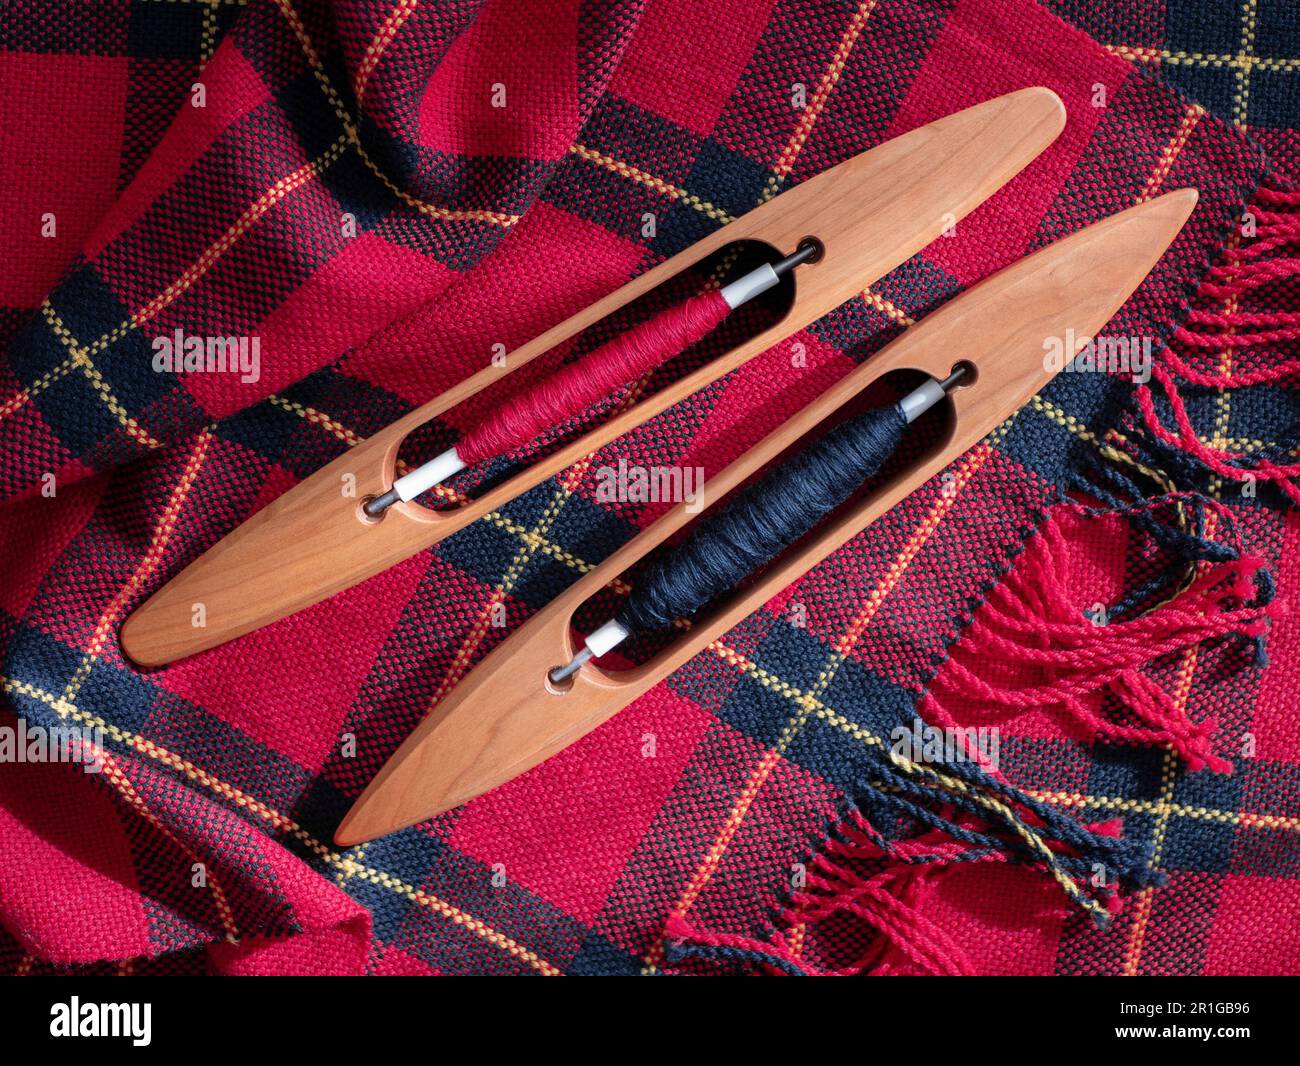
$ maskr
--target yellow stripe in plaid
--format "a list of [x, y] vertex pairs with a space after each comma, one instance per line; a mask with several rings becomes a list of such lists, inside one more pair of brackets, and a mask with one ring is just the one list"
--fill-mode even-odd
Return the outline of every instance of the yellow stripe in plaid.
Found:
[[763, 194], [763, 201], [771, 199], [791, 172], [795, 163], [843, 72], [866, 23], [876, 5], [876, 0], [863, 0], [856, 9], [817, 87], [802, 113], [791, 138], [774, 166], [774, 173]]
[[[41, 312], [52, 331], [69, 352], [71, 363], [83, 371], [96, 393], [131, 437], [143, 446], [152, 449], [161, 447], [161, 443], [149, 434], [119, 401], [86, 350], [81, 346], [47, 300], [41, 305]], [[44, 377], [51, 383], [58, 378], [51, 372]], [[30, 389], [27, 394], [30, 399]]]
[[453, 209], [425, 201], [410, 194], [391, 178], [371, 157], [361, 142], [357, 125], [338, 92], [330, 80], [318, 52], [293, 4], [288, 0], [276, 0], [277, 7], [295, 35], [318, 83], [340, 122], [346, 144], [355, 150], [363, 163], [384, 186], [406, 206], [427, 216], [442, 221], [483, 221], [507, 228], [517, 223], [521, 216], [482, 209]]
[[[418, 6], [417, 0], [400, 0], [384, 21], [367, 47], [361, 63], [358, 68], [354, 84], [354, 93], [359, 110], [363, 102], [369, 79], [378, 65], [381, 58], [401, 27]], [[362, 113], [358, 110], [358, 122]]]

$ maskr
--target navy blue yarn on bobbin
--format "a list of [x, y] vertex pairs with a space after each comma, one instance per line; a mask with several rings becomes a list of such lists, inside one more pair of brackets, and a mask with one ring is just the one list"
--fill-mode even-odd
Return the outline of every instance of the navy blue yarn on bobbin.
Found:
[[688, 618], [740, 583], [743, 579], [802, 537], [845, 500], [888, 459], [899, 443], [907, 423], [900, 405], [894, 403], [847, 420], [770, 472], [714, 516], [706, 516], [682, 544], [656, 561], [633, 591], [617, 620], [634, 633], [666, 628], [679, 618]]

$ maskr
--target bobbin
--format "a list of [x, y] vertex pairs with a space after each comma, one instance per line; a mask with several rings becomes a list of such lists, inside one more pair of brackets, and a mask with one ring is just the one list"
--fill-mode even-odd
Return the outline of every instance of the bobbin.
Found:
[[547, 674], [552, 685], [564, 684], [586, 662], [607, 654], [636, 632], [652, 632], [685, 622], [736, 587], [789, 548], [850, 497], [889, 460], [902, 440], [904, 430], [942, 400], [960, 383], [973, 380], [974, 367], [961, 362], [942, 381], [930, 376], [896, 402], [850, 417], [736, 495], [735, 499], [694, 523], [683, 543], [661, 555], [652, 569], [639, 573], [631, 594], [616, 615], [590, 633], [573, 659]]
[[1044, 356], [1046, 340], [1075, 337], [1076, 351], [1097, 335], [1166, 251], [1196, 204], [1197, 191], [1186, 188], [1141, 204], [1092, 225], [1006, 268], [939, 308], [810, 403], [709, 481], [710, 507], [888, 372], [911, 368], [942, 380], [960, 363], [968, 363], [975, 373], [950, 395], [951, 417], [947, 434], [914, 463], [804, 539], [746, 587], [695, 620], [690, 629], [644, 663], [615, 673], [589, 661], [558, 685], [548, 675], [574, 658], [573, 618], [577, 609], [696, 517], [680, 503], [571, 586], [492, 651], [412, 732], [363, 792], [335, 832], [337, 845], [355, 845], [446, 812], [522, 773], [576, 741], [642, 695], [980, 441], [1041, 389], [1056, 373]]
[[[512, 352], [505, 367], [489, 366], [365, 440], [278, 498], [194, 561], [130, 616], [119, 634], [124, 654], [140, 666], [156, 666], [214, 647], [309, 606], [390, 567], [486, 515], [825, 315], [920, 250], [1009, 181], [1058, 135], [1065, 122], [1064, 106], [1052, 90], [1039, 87], [1020, 90], [958, 112], [885, 142], [780, 194]], [[762, 242], [782, 254], [814, 237], [825, 251], [819, 262], [801, 267], [792, 302], [784, 318], [461, 506], [435, 511], [412, 502], [396, 502], [378, 519], [364, 513], [365, 503], [390, 491], [395, 480], [398, 451], [408, 434], [656, 287], [736, 241]], [[195, 603], [205, 607], [205, 626], [191, 625]], [[355, 496], [344, 496], [343, 485], [356, 485]]]
[[[480, 463], [521, 446], [542, 432], [581, 412], [616, 389], [689, 347], [702, 330], [716, 329], [726, 315], [775, 286], [797, 266], [817, 260], [823, 252], [819, 242], [807, 238], [794, 251], [773, 263], [765, 263], [714, 291], [709, 291], [673, 307], [556, 372], [551, 382], [521, 397], [505, 400], [468, 435], [470, 440], [487, 428], [493, 438]], [[421, 494], [474, 463], [464, 437], [460, 442], [395, 481], [386, 492], [363, 503], [362, 512], [370, 518], [379, 518], [394, 504], [414, 500]], [[560, 396], [552, 395], [556, 382], [565, 383]], [[664, 337], [666, 319], [674, 323]]]

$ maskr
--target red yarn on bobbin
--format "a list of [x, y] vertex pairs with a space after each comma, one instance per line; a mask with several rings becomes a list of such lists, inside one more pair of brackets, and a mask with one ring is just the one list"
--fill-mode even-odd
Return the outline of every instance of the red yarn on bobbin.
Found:
[[731, 310], [719, 290], [711, 290], [676, 305], [611, 340], [582, 359], [564, 367], [548, 379], [494, 411], [455, 445], [458, 455], [469, 466], [519, 448], [547, 430], [698, 342], [721, 323]]

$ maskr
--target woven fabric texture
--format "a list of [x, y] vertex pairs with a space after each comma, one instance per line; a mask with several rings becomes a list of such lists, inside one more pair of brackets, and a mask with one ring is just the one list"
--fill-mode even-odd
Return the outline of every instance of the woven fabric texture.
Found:
[[[1293, 80], [1300, 35], [1284, 0], [1254, 2], [1250, 32], [1208, 3], [1033, 3], [1028, 0], [535, 0], [334, 0], [16, 2], [0, 25], [0, 578], [3, 726], [100, 728], [104, 772], [20, 762], [0, 771], [0, 963], [7, 972], [640, 974], [721, 972], [1220, 973], [1300, 970], [1300, 729], [1294, 623], [1282, 611], [1300, 574], [1300, 533], [1288, 491], [1297, 409], [1286, 377], [1232, 379], [1294, 355], [1291, 337], [1195, 348], [1211, 314], [1275, 322], [1294, 308]], [[615, 463], [720, 467], [939, 303], [1020, 256], [1137, 201], [1189, 184], [1202, 192], [1190, 225], [1107, 332], [1154, 340], [1158, 366], [1224, 376], [1222, 387], [1067, 373], [982, 444], [611, 722], [521, 778], [431, 822], [347, 851], [329, 844], [338, 819], [402, 738], [509, 631], [661, 512], [665, 505], [600, 499], [598, 470]], [[150, 673], [123, 661], [116, 634], [128, 612], [221, 536], [327, 461], [488, 362], [775, 194], [870, 146], [988, 97], [1036, 83], [1054, 88], [1070, 112], [1065, 133], [1025, 173], [924, 252], [812, 327], [459, 534], [326, 603], [220, 648]], [[882, 737], [916, 718], [1001, 729], [999, 769], [965, 787], [981, 811], [950, 809], [881, 760]], [[155, 338], [257, 336], [258, 374], [156, 372]], [[1137, 630], [1113, 629], [1114, 677], [1061, 651], [1093, 603], [1147, 633], [1152, 661], [1133, 661]], [[468, 492], [667, 379], [666, 367], [544, 440], [453, 483]], [[473, 425], [483, 400], [414, 435], [403, 460], [427, 459]], [[629, 325], [618, 315], [525, 372], [535, 379]], [[1041, 701], [1014, 706], [951, 681], [960, 669]], [[1034, 652], [982, 673], [998, 634]], [[747, 324], [739, 314], [689, 356], [707, 359]], [[1182, 410], [1203, 453], [1168, 443]], [[1201, 68], [1180, 55], [1226, 56]]]

